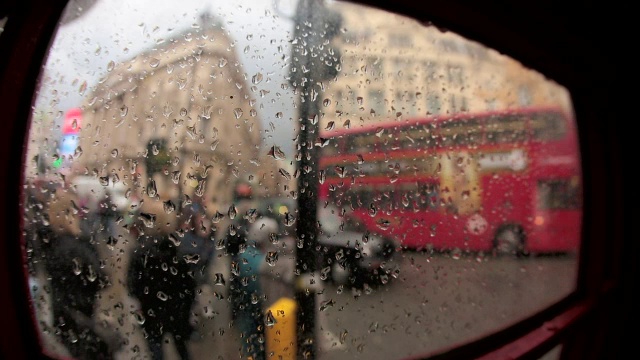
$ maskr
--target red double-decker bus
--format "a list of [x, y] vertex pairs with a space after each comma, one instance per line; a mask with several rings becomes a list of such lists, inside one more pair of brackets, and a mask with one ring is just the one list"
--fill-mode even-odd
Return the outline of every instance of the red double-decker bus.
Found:
[[522, 255], [533, 253], [569, 253], [578, 250], [582, 215], [579, 152], [573, 116], [558, 108], [530, 108], [525, 109], [469, 114], [462, 114], [396, 121], [355, 128], [337, 128], [324, 131], [320, 136], [329, 142], [322, 149], [320, 160], [320, 198], [351, 211], [369, 230], [391, 236], [404, 248], [465, 252], [492, 252]]

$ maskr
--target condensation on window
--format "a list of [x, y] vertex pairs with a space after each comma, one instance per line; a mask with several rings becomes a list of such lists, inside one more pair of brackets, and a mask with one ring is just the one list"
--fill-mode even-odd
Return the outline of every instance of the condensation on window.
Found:
[[45, 353], [58, 358], [159, 358], [160, 354], [185, 358], [251, 358], [386, 359], [429, 354], [497, 332], [561, 300], [575, 289], [582, 211], [580, 156], [570, 93], [552, 80], [481, 44], [395, 14], [342, 1], [243, 1], [228, 3], [188, 0], [179, 3], [116, 0], [107, 2], [70, 2], [51, 46], [34, 101], [24, 169], [24, 245], [33, 309]]

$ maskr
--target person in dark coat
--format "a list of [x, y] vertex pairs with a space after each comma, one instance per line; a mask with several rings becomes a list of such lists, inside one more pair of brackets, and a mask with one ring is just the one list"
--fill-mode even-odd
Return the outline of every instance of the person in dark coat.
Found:
[[51, 306], [53, 323], [60, 340], [73, 357], [81, 359], [112, 359], [118, 345], [112, 341], [118, 341], [118, 337], [110, 337], [116, 334], [98, 323], [94, 315], [98, 293], [109, 284], [109, 279], [103, 271], [97, 249], [89, 237], [80, 232], [77, 218], [71, 209], [74, 196], [70, 191], [60, 188], [47, 204], [50, 232], [48, 241], [43, 248], [46, 259], [45, 268], [49, 278]]
[[98, 293], [107, 283], [106, 277], [101, 269], [99, 259], [94, 247], [89, 244], [89, 239], [84, 237], [78, 238], [64, 234], [51, 239], [54, 243], [50, 253], [50, 259], [46, 264], [48, 273], [50, 277], [52, 309], [54, 325], [59, 331], [61, 340], [72, 356], [82, 359], [109, 359], [113, 358], [112, 350], [107, 342], [96, 330], [98, 325], [94, 318], [95, 305]]
[[163, 359], [163, 339], [165, 334], [169, 333], [174, 337], [176, 349], [182, 359], [190, 359], [187, 343], [193, 330], [190, 320], [191, 309], [195, 299], [196, 282], [189, 270], [189, 266], [184, 259], [178, 256], [176, 245], [166, 234], [155, 236], [144, 236], [138, 248], [133, 252], [128, 273], [128, 285], [131, 295], [139, 300], [144, 320], [140, 320], [150, 350], [154, 359]]

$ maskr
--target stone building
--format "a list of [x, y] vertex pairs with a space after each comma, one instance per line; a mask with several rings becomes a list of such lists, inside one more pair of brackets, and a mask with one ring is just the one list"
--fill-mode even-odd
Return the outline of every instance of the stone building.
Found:
[[332, 41], [332, 46], [340, 49], [342, 60], [337, 78], [329, 83], [324, 93], [326, 100], [324, 123], [334, 121], [337, 127], [349, 119], [352, 126], [373, 121], [383, 121], [468, 112], [477, 112], [533, 106], [559, 106], [571, 112], [569, 94], [565, 89], [536, 72], [525, 68], [518, 62], [482, 45], [450, 32], [444, 32], [434, 26], [426, 26], [408, 18], [346, 2], [332, 2], [331, 7], [342, 15], [342, 32]]
[[89, 95], [83, 105], [82, 129], [79, 136], [82, 155], [74, 160], [73, 173], [100, 177], [105, 181], [124, 183], [141, 198], [153, 191], [162, 199], [184, 199], [185, 195], [194, 200], [202, 199], [210, 213], [227, 206], [233, 199], [233, 189], [240, 182], [252, 184], [256, 196], [274, 191], [276, 177], [270, 176], [272, 164], [261, 149], [261, 126], [257, 111], [256, 98], [259, 94], [256, 87], [252, 86], [237, 56], [234, 44], [219, 22], [204, 14], [200, 26], [177, 34], [163, 44], [143, 52], [126, 61], [108, 64], [108, 73]]

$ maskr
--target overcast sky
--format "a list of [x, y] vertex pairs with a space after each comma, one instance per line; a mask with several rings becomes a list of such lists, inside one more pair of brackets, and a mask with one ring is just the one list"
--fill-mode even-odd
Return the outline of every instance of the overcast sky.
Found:
[[[212, 0], [191, 0], [169, 1], [147, 0], [98, 0], [94, 5], [83, 11], [81, 16], [60, 27], [53, 44], [45, 68], [46, 79], [42, 86], [37, 107], [55, 113], [80, 105], [83, 98], [107, 72], [108, 65], [112, 60], [116, 63], [130, 59], [142, 51], [163, 46], [172, 37], [188, 29], [196, 30], [200, 14], [207, 11], [222, 21], [232, 40], [236, 42], [235, 50], [249, 79], [259, 71], [265, 77], [261, 85], [271, 92], [263, 98], [256, 98], [264, 107], [258, 114], [263, 121], [263, 130], [271, 131], [273, 138], [267, 140], [266, 146], [270, 146], [269, 142], [282, 143], [288, 156], [293, 152], [293, 120], [296, 116], [291, 92], [280, 88], [288, 70], [288, 61], [282, 60], [282, 55], [290, 56], [289, 42], [294, 22], [287, 17], [292, 16], [297, 0], [279, 0], [279, 9], [275, 9], [274, 1], [264, 0], [224, 1]], [[85, 81], [88, 88], [83, 92], [81, 88]], [[274, 116], [278, 111], [283, 113], [282, 118]], [[51, 106], [53, 97], [58, 103]], [[278, 46], [282, 46], [282, 51], [278, 53]]]

